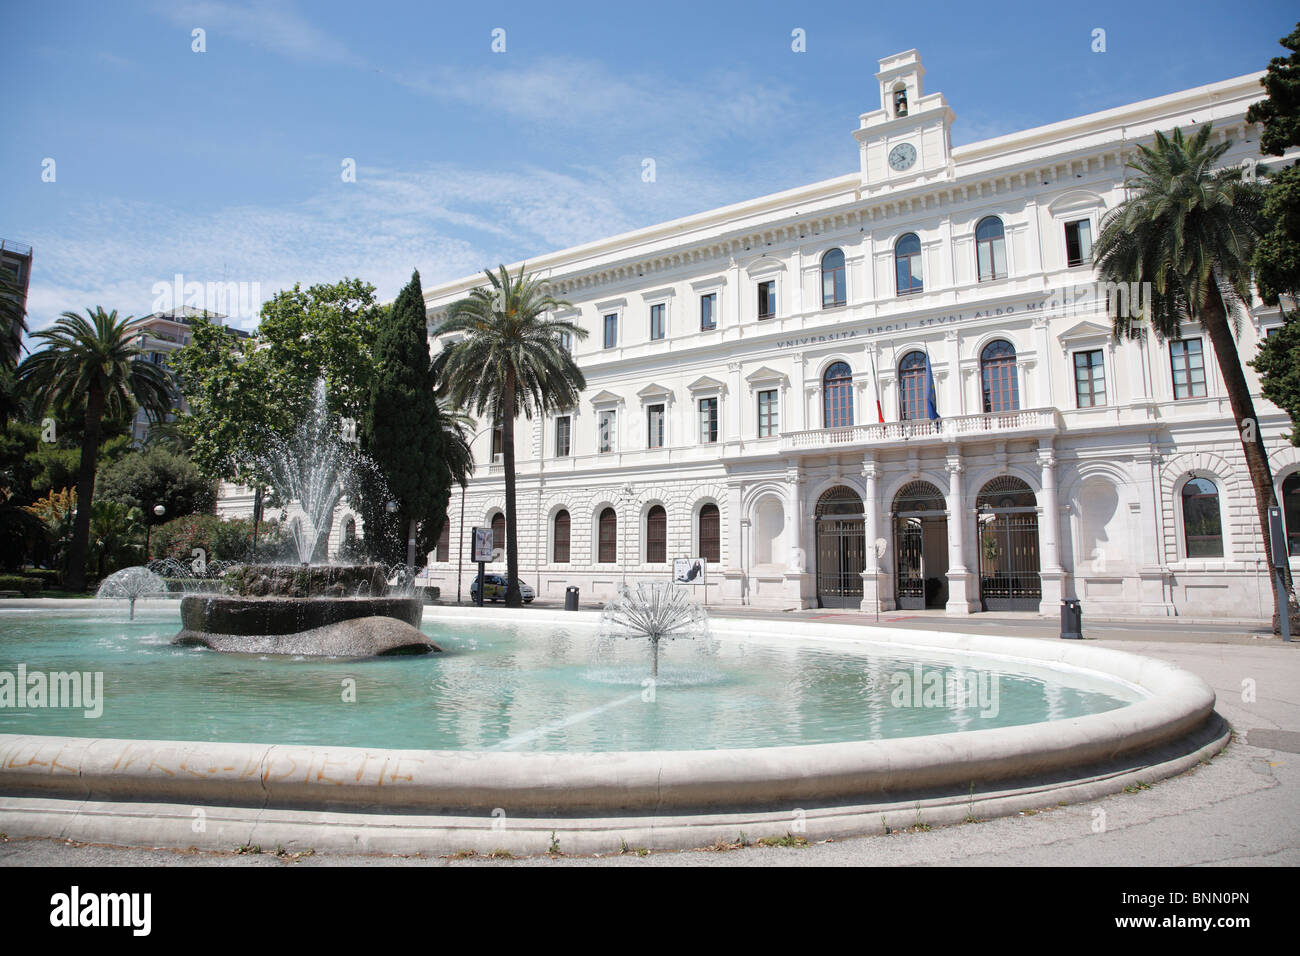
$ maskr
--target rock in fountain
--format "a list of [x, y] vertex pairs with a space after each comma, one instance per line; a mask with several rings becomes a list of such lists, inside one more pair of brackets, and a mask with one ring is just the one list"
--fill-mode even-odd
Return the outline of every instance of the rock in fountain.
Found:
[[317, 383], [311, 412], [292, 442], [273, 442], [275, 450], [262, 461], [278, 499], [284, 503], [297, 502], [303, 513], [291, 526], [301, 565], [240, 565], [227, 570], [222, 577], [222, 594], [188, 594], [181, 600], [182, 628], [172, 643], [230, 652], [355, 658], [399, 654], [422, 654], [442, 650], [419, 630], [424, 604], [409, 591], [388, 587], [388, 569], [378, 565], [309, 565], [310, 561], [335, 512], [354, 469], [365, 462], [362, 456], [330, 428], [323, 382]]
[[694, 601], [686, 589], [667, 583], [638, 583], [635, 590], [626, 586], [622, 587], [617, 597], [605, 606], [601, 615], [598, 632], [598, 655], [602, 646], [615, 639], [645, 640], [648, 644], [651, 661], [651, 677], [659, 677], [659, 644], [671, 640], [694, 640], [707, 650], [711, 648], [708, 615], [703, 606]]
[[144, 567], [134, 566], [113, 573], [102, 582], [97, 592], [97, 598], [128, 599], [130, 611], [129, 619], [133, 620], [136, 598], [150, 596], [162, 597], [167, 595], [167, 587], [163, 578]]

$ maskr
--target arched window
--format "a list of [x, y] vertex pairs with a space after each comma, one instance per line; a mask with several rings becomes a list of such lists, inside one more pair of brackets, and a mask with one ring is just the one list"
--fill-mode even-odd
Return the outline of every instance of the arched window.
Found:
[[982, 219], [977, 225], [975, 234], [976, 238], [978, 275], [979, 281], [984, 281], [1005, 278], [1007, 273], [1004, 226], [1002, 222], [996, 215]]
[[1285, 479], [1282, 485], [1282, 499], [1287, 533], [1288, 551], [1289, 555], [1300, 555], [1300, 472], [1292, 474]]
[[921, 244], [917, 235], [909, 232], [898, 240], [895, 247], [896, 287], [898, 295], [917, 293], [923, 291], [923, 278]]
[[720, 519], [718, 506], [712, 503], [707, 503], [700, 508], [698, 520], [699, 556], [711, 563], [716, 564], [720, 563]]
[[506, 547], [506, 525], [503, 513], [498, 512], [492, 517], [491, 524], [494, 555], [503, 555]]
[[553, 550], [552, 559], [553, 563], [570, 563], [570, 539], [571, 521], [569, 512], [565, 509], [556, 513], [553, 522]]
[[823, 378], [824, 408], [824, 428], [848, 427], [853, 424], [852, 374], [850, 366], [844, 362], [836, 362], [827, 368]]
[[914, 350], [903, 357], [899, 364], [900, 420], [916, 420], [928, 418], [928, 390], [925, 352]]
[[646, 521], [646, 554], [645, 559], [647, 563], [665, 563], [667, 559], [666, 555], [667, 545], [667, 519], [665, 510], [662, 506], [656, 505], [648, 509]]
[[606, 507], [600, 514], [598, 521], [598, 563], [607, 564], [617, 563], [617, 517], [613, 508]]
[[1015, 349], [1007, 340], [994, 340], [981, 351], [981, 373], [983, 409], [985, 413], [1012, 411], [1019, 409], [1018, 386]]
[[823, 296], [823, 309], [846, 305], [845, 255], [842, 250], [835, 248], [826, 252], [822, 258], [821, 269]]
[[1204, 478], [1191, 478], [1183, 486], [1181, 493], [1186, 554], [1188, 558], [1223, 556], [1223, 547], [1218, 490], [1213, 482]]

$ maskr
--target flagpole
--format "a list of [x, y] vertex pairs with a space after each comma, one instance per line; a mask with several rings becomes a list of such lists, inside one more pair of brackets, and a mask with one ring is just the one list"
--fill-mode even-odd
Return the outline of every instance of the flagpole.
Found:
[[876, 399], [878, 418], [878, 423], [884, 423], [881, 395], [879, 387], [878, 374], [874, 357], [874, 351], [872, 351], [869, 356], [872, 365], [873, 385]]
[[[927, 404], [927, 416], [933, 421], [939, 420], [939, 414], [937, 406], [937, 390], [934, 379], [932, 363], [928, 348], [928, 343], [922, 343], [925, 350], [927, 378], [926, 382], [927, 394], [926, 398]], [[929, 415], [933, 409], [933, 416]]]

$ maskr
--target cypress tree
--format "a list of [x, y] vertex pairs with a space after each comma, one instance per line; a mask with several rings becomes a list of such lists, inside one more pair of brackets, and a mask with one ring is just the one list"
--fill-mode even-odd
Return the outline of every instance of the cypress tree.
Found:
[[[369, 402], [359, 427], [363, 449], [375, 463], [387, 486], [386, 492], [372, 489], [361, 497], [367, 547], [373, 557], [389, 562], [404, 560], [416, 567], [424, 565], [440, 534], [450, 495], [452, 477], [442, 446], [443, 425], [435, 394], [435, 377], [430, 362], [426, 316], [419, 274], [417, 270], [381, 323], [374, 347], [375, 369]], [[408, 558], [408, 539], [416, 541], [414, 560]], [[395, 514], [385, 510], [389, 499], [397, 502]]]

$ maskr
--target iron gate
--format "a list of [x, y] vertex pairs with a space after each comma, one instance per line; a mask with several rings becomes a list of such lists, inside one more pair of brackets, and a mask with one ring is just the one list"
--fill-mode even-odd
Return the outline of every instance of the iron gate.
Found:
[[841, 519], [830, 517], [818, 517], [816, 523], [817, 569], [817, 587], [820, 604], [824, 607], [858, 607], [863, 597], [862, 573], [865, 569], [865, 533], [863, 520]]
[[983, 610], [1038, 610], [1041, 600], [1041, 586], [1037, 512], [1031, 508], [979, 510], [977, 514], [977, 535], [980, 558], [980, 596]]
[[896, 593], [896, 601], [899, 609], [923, 609], [925, 605], [925, 593], [923, 567], [923, 524], [920, 516], [895, 517]]

